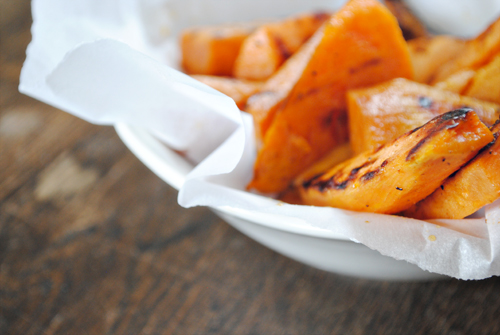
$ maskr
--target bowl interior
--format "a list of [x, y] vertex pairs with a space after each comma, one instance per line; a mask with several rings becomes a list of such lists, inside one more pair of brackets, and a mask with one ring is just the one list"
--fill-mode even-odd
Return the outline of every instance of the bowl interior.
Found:
[[[187, 176], [194, 166], [182, 156], [170, 149], [154, 136], [150, 133], [142, 128], [121, 123], [114, 126], [118, 135], [124, 143], [140, 161], [144, 164], [159, 177], [175, 189], [179, 190], [182, 186]], [[292, 233], [314, 237], [350, 241], [349, 239], [344, 236], [334, 233], [328, 230], [315, 227], [305, 226], [296, 219], [288, 216], [257, 212], [228, 206], [216, 208], [217, 210], [229, 215], [272, 228]]]

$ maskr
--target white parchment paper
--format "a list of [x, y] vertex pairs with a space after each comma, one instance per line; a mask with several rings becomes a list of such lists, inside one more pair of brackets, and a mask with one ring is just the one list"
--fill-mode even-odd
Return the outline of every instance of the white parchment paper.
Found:
[[[33, 40], [27, 51], [27, 58], [21, 74], [20, 91], [93, 123], [107, 125], [123, 122], [144, 127], [174, 149], [185, 151], [192, 160], [200, 162], [190, 174], [179, 193], [179, 203], [186, 207], [203, 205], [217, 207], [229, 206], [258, 212], [286, 215], [297, 225], [312, 226], [332, 231], [396, 259], [406, 260], [426, 270], [462, 279], [480, 279], [500, 274], [500, 200], [486, 207], [484, 217], [465, 220], [437, 220], [430, 222], [402, 218], [397, 216], [359, 213], [337, 209], [283, 204], [245, 191], [245, 187], [251, 177], [255, 150], [251, 117], [240, 111], [230, 98], [198, 82], [176, 70], [178, 62], [177, 35], [182, 28], [197, 24], [209, 24], [244, 20], [278, 18], [309, 10], [338, 8], [345, 0], [320, 1], [276, 0], [33, 0]], [[478, 24], [470, 24], [463, 35], [470, 35], [481, 30], [496, 17], [499, 9], [485, 13], [485, 19]], [[446, 12], [433, 0], [432, 17]], [[426, 4], [431, 1], [422, 1], [422, 15], [427, 14]]]

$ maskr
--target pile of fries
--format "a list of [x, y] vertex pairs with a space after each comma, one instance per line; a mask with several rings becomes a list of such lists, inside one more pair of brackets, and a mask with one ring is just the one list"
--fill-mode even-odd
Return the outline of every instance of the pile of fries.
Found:
[[258, 150], [253, 179], [247, 188], [266, 194], [278, 196], [290, 202], [390, 214], [398, 214], [421, 219], [446, 218], [464, 218], [500, 197], [500, 104], [500, 18], [480, 35], [469, 40], [444, 35], [432, 36], [401, 1], [351, 0], [336, 12], [306, 13], [279, 21], [241, 23], [186, 29], [181, 36], [182, 66], [187, 74], [233, 98], [241, 109], [254, 117]]

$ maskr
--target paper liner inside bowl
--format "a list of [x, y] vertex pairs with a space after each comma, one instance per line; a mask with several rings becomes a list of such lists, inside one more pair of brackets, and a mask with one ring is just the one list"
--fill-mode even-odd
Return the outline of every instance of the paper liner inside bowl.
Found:
[[284, 204], [275, 200], [246, 192], [245, 186], [251, 177], [255, 148], [251, 117], [239, 111], [231, 99], [183, 74], [175, 69], [177, 63], [176, 34], [185, 26], [202, 23], [213, 23], [285, 16], [308, 10], [333, 9], [345, 1], [300, 1], [164, 0], [38, 0], [33, 2], [33, 40], [27, 51], [27, 59], [22, 71], [20, 91], [93, 123], [110, 125], [124, 123], [140, 126], [155, 134], [174, 149], [184, 151], [193, 161], [201, 161], [187, 177], [179, 193], [179, 203], [184, 206], [210, 206], [216, 208], [233, 208], [294, 218], [294, 224], [321, 228], [363, 244], [385, 255], [413, 263], [425, 270], [463, 279], [479, 279], [500, 274], [500, 260], [498, 254], [500, 243], [500, 201], [486, 207], [484, 218], [427, 222], [388, 215], [360, 213], [337, 209]]

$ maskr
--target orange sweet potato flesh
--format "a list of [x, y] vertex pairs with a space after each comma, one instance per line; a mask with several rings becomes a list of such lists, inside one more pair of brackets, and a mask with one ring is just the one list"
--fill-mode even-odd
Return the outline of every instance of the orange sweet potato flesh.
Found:
[[236, 58], [243, 42], [263, 22], [248, 22], [223, 25], [190, 28], [185, 30], [180, 37], [180, 45], [182, 57], [181, 64], [185, 72], [189, 74], [198, 74], [224, 76], [231, 76]]
[[410, 130], [422, 125], [438, 115], [458, 108], [467, 107], [473, 108], [487, 126], [491, 126], [500, 117], [500, 106], [496, 104], [458, 95], [454, 93], [440, 90], [433, 87], [401, 78], [398, 78], [369, 88], [349, 91], [348, 96], [348, 104], [350, 139], [353, 151], [357, 154], [367, 150], [373, 150]]
[[410, 207], [430, 194], [451, 174], [476, 155], [479, 150], [493, 140], [493, 135], [471, 109], [461, 109], [440, 115], [419, 128], [406, 134], [375, 152], [371, 151], [363, 153], [333, 168], [324, 174], [315, 177], [303, 183], [300, 189], [304, 203], [311, 205], [328, 206], [358, 211], [392, 214], [400, 212]]
[[457, 57], [464, 48], [466, 44], [464, 40], [455, 37], [444, 35], [440, 35], [436, 36], [427, 36], [414, 39], [408, 42], [410, 53], [414, 67], [415, 75], [414, 80], [421, 83], [428, 83], [432, 82], [434, 76], [440, 67], [446, 63]]
[[353, 153], [350, 144], [347, 142], [335, 147], [332, 151], [327, 154], [318, 161], [304, 171], [299, 175], [298, 175], [294, 181], [295, 186], [301, 185], [305, 181], [317, 175], [325, 172], [332, 167], [345, 161], [353, 156]]
[[279, 42], [274, 37], [268, 27], [262, 27], [247, 38], [243, 44], [236, 59], [233, 71], [233, 75], [237, 78], [262, 81], [269, 77], [282, 65], [285, 60], [286, 55], [281, 51]]
[[461, 219], [472, 214], [484, 206], [500, 198], [500, 123], [497, 123], [492, 129], [496, 140], [484, 148], [476, 157], [454, 174], [445, 180], [433, 193], [404, 212], [405, 216], [421, 219], [436, 219], [440, 218], [449, 219]]
[[350, 144], [347, 142], [338, 146], [337, 146], [330, 152], [320, 159], [294, 179], [292, 186], [279, 195], [279, 199], [284, 202], [292, 204], [303, 204], [299, 191], [299, 186], [305, 181], [321, 173], [328, 171], [333, 166], [345, 161], [353, 156]]
[[233, 73], [236, 78], [259, 81], [264, 80], [271, 76], [283, 63], [287, 59], [299, 49], [302, 44], [314, 34], [330, 15], [323, 12], [316, 13], [308, 13], [293, 17], [284, 20], [263, 25], [253, 33], [244, 41], [237, 58], [235, 62]]
[[[303, 61], [292, 70], [290, 78], [281, 77], [282, 84], [275, 89], [266, 86], [257, 98], [249, 98], [247, 110], [253, 115], [262, 115], [255, 118], [257, 129], [261, 129], [262, 144], [255, 163], [253, 179], [248, 187], [263, 192], [280, 192], [287, 188], [293, 178], [339, 144], [343, 143], [347, 140], [346, 101], [346, 93], [348, 89], [368, 86], [397, 77], [413, 77], [413, 70], [407, 46], [394, 16], [376, 0], [351, 0], [327, 21], [325, 25], [306, 43], [305, 48], [313, 51], [305, 55], [298, 52]], [[265, 119], [270, 125], [267, 129], [258, 123]], [[268, 99], [267, 103], [261, 103], [260, 99]]]
[[227, 95], [232, 98], [240, 109], [241, 111], [245, 107], [247, 99], [252, 95], [260, 91], [263, 85], [263, 82], [259, 82], [243, 80], [227, 77], [214, 76], [202, 75], [192, 75], [192, 77], [205, 84]]
[[262, 147], [264, 136], [272, 123], [277, 112], [282, 108], [295, 85], [303, 74], [304, 70], [321, 40], [322, 34], [319, 32], [303, 45], [303, 47], [290, 58], [285, 63], [273, 76], [266, 81], [260, 92], [250, 97], [247, 102], [246, 111], [252, 115], [254, 120], [257, 143], [258, 148]]
[[466, 69], [456, 72], [448, 77], [444, 80], [433, 84], [434, 87], [440, 89], [452, 92], [459, 94], [463, 94], [470, 85], [473, 79], [476, 74], [475, 70]]
[[442, 66], [436, 74], [433, 83], [445, 80], [449, 76], [459, 71], [467, 69], [476, 70], [491, 61], [491, 60], [496, 54], [500, 52], [500, 18], [494, 22], [482, 33], [477, 37], [468, 41], [465, 47], [462, 51], [460, 55]]
[[495, 102], [500, 104], [500, 54], [498, 54], [491, 62], [478, 70], [476, 72], [470, 84], [464, 93], [466, 95], [474, 97], [483, 100]]

